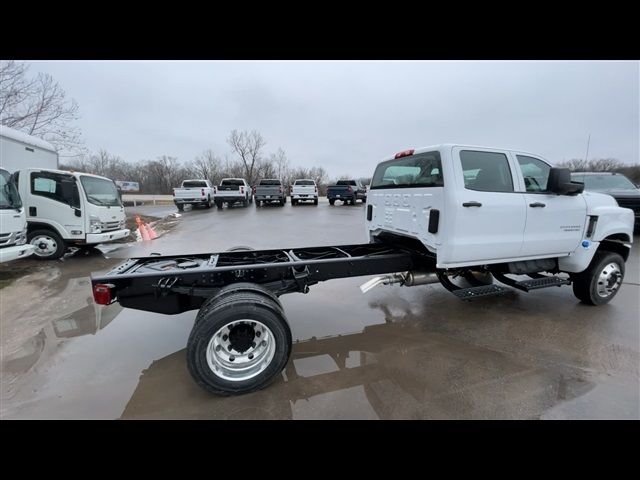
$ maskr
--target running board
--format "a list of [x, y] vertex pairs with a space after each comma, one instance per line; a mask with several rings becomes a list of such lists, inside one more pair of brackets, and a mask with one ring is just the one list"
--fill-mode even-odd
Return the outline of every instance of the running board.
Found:
[[537, 278], [526, 280], [518, 281], [500, 274], [494, 274], [494, 277], [501, 282], [505, 284], [523, 291], [527, 292], [538, 289], [556, 286], [558, 287], [571, 284], [571, 280], [555, 276], [541, 276]]
[[492, 284], [468, 288], [462, 288], [450, 291], [457, 297], [464, 300], [468, 300], [483, 297], [501, 295], [514, 291], [512, 290], [498, 285]]

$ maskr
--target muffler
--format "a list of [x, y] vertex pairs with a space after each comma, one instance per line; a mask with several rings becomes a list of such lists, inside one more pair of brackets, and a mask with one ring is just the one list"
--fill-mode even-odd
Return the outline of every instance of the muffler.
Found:
[[399, 284], [405, 286], [413, 286], [430, 284], [440, 282], [435, 272], [429, 272], [411, 271], [404, 273], [397, 273], [376, 277], [366, 282], [360, 286], [361, 293], [365, 293], [377, 286], [382, 284], [385, 285]]

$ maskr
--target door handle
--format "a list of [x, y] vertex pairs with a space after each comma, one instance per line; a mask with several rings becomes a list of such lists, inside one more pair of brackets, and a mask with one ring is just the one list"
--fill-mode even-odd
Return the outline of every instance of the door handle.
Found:
[[482, 203], [476, 201], [472, 201], [470, 202], [466, 202], [461, 205], [464, 207], [481, 207], [482, 205]]
[[533, 203], [529, 204], [530, 207], [537, 208], [542, 208], [546, 206], [546, 204], [538, 202]]

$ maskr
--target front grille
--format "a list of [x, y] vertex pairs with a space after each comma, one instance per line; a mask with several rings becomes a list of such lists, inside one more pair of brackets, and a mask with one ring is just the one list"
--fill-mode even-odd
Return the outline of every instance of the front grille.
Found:
[[0, 234], [0, 248], [5, 247], [13, 246], [15, 244], [23, 244], [26, 240], [25, 236], [25, 232], [22, 231], [18, 232], [13, 232], [4, 234]]
[[623, 208], [628, 208], [633, 210], [636, 214], [640, 213], [640, 197], [636, 198], [616, 198], [618, 205]]
[[114, 221], [112, 222], [102, 222], [101, 224], [101, 228], [102, 232], [106, 232], [123, 228], [123, 223], [125, 222]]

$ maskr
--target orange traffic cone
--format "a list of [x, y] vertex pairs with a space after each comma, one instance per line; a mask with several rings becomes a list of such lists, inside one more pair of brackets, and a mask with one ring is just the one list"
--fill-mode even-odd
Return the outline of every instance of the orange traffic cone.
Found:
[[138, 215], [136, 215], [136, 223], [137, 223], [140, 234], [143, 241], [147, 241], [150, 240], [149, 234], [146, 229], [144, 224]]
[[158, 238], [158, 236], [154, 229], [152, 228], [150, 224], [149, 224], [145, 226], [148, 233], [150, 241], [151, 240]]

